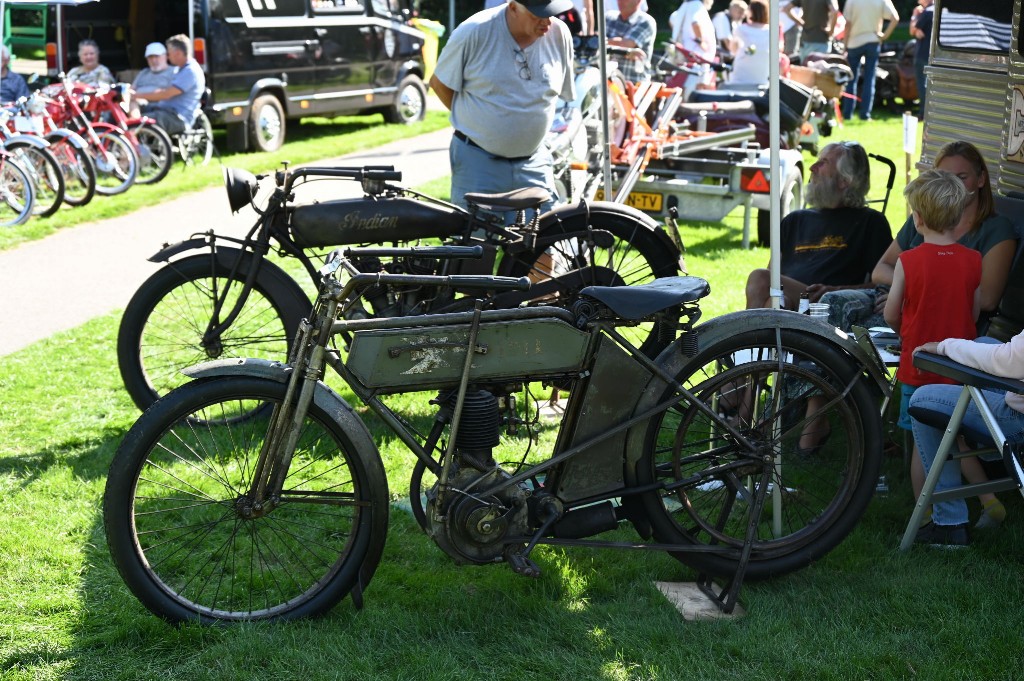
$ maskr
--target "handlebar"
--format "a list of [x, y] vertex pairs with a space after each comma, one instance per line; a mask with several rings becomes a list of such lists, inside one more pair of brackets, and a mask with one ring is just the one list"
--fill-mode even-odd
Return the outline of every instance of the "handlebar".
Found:
[[351, 167], [301, 167], [291, 171], [279, 171], [275, 174], [278, 186], [284, 185], [285, 192], [290, 192], [295, 181], [303, 177], [330, 177], [350, 179], [361, 181], [365, 180], [378, 181], [401, 181], [402, 177], [401, 171], [396, 171], [393, 166], [366, 166], [361, 168]]
[[357, 256], [378, 257], [400, 257], [404, 256], [437, 258], [439, 259], [482, 258], [484, 250], [481, 245], [474, 246], [418, 246], [402, 248], [351, 248], [344, 251], [344, 255], [349, 258]]

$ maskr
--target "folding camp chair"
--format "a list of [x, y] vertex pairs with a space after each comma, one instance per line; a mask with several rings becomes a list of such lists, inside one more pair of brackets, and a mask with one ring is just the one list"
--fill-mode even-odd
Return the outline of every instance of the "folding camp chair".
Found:
[[[1024, 441], [1007, 441], [982, 394], [982, 388], [1024, 394], [1024, 382], [996, 376], [958, 363], [946, 357], [928, 353], [917, 353], [913, 363], [918, 368], [951, 378], [964, 386], [951, 416], [911, 406], [910, 415], [923, 423], [946, 430], [902, 539], [899, 550], [906, 551], [913, 543], [925, 510], [934, 502], [1014, 489], [1021, 489], [1024, 495]], [[955, 488], [938, 492], [934, 491], [942, 469], [949, 457], [959, 458], [982, 454], [986, 452], [1000, 452], [1008, 473], [1006, 477], [975, 484], [964, 484]], [[963, 426], [962, 421], [971, 400], [975, 402], [987, 429], [981, 432]], [[961, 453], [956, 444], [957, 436], [962, 433], [969, 441], [989, 446], [986, 450]]]

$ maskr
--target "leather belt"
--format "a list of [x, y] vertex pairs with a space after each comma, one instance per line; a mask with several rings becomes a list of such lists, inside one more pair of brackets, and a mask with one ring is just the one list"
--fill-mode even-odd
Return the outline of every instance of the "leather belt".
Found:
[[453, 136], [468, 145], [482, 150], [489, 154], [494, 158], [504, 160], [511, 162], [523, 162], [532, 158], [533, 155], [517, 157], [506, 157], [491, 153], [479, 145], [459, 130], [455, 130]]

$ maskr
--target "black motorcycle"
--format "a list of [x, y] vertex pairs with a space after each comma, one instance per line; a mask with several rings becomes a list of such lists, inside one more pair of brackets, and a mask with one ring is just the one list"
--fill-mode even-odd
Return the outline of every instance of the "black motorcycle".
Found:
[[[253, 204], [261, 178], [241, 170], [225, 169], [226, 190], [233, 213], [251, 203], [259, 215], [252, 229], [241, 240], [208, 231], [162, 249], [149, 260], [168, 263], [143, 283], [126, 307], [118, 333], [118, 360], [123, 382], [140, 410], [185, 381], [178, 370], [208, 359], [243, 357], [281, 359], [288, 356], [299, 325], [311, 306], [310, 298], [289, 272], [306, 271], [313, 291], [320, 283], [318, 269], [330, 248], [344, 245], [391, 245], [403, 249], [365, 252], [353, 263], [364, 273], [427, 275], [478, 274], [529, 277], [534, 284], [529, 291], [496, 293], [487, 299], [492, 308], [506, 308], [529, 304], [558, 304], [588, 285], [616, 286], [637, 284], [681, 273], [680, 248], [649, 216], [622, 204], [582, 201], [540, 214], [537, 208], [549, 198], [547, 192], [532, 187], [501, 194], [468, 194], [469, 210], [391, 183], [402, 176], [391, 168], [310, 168], [276, 171], [274, 189], [264, 209]], [[343, 318], [398, 317], [462, 310], [468, 305], [458, 287], [382, 284], [365, 289], [342, 307]], [[296, 204], [294, 191], [310, 180], [341, 179], [360, 181], [363, 197]], [[478, 260], [439, 259], [427, 246], [409, 257], [409, 245], [438, 244], [479, 246], [485, 256]], [[634, 343], [651, 357], [671, 340], [652, 323], [642, 323], [628, 330]], [[494, 214], [514, 210], [517, 219], [507, 225]]]

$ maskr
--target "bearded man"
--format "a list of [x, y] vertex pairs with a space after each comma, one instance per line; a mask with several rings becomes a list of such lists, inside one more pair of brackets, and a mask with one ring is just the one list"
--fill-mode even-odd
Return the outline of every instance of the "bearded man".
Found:
[[[891, 229], [884, 215], [866, 206], [866, 197], [870, 184], [868, 158], [862, 146], [853, 141], [825, 145], [810, 170], [811, 177], [806, 188], [806, 202], [814, 208], [794, 211], [781, 220], [780, 268], [785, 308], [795, 310], [805, 292], [810, 302], [816, 302], [827, 292], [842, 289], [873, 288], [870, 277], [873, 268], [892, 241]], [[748, 309], [770, 306], [770, 269], [756, 269], [748, 277], [746, 288], [746, 305]]]

